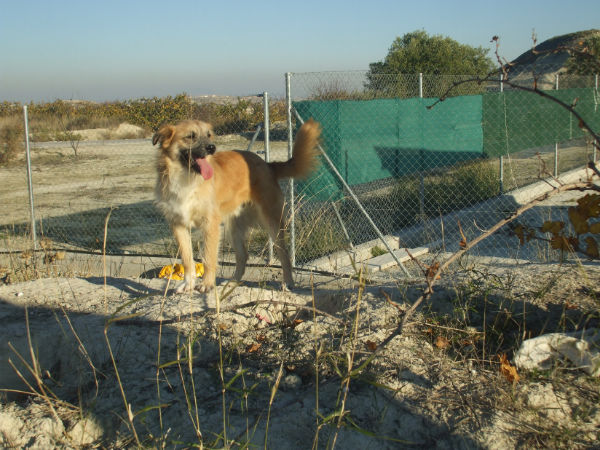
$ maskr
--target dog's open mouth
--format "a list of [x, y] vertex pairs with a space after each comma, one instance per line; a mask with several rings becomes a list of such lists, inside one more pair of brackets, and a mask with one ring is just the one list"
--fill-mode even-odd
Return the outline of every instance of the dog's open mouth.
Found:
[[192, 167], [206, 180], [210, 179], [213, 175], [213, 169], [212, 167], [205, 158], [194, 158], [194, 163]]

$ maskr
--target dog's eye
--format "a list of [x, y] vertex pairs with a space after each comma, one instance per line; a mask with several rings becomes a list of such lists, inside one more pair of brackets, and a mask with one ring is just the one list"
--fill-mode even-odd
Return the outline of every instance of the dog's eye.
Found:
[[186, 138], [191, 139], [196, 139], [196, 135], [197, 136], [195, 132], [191, 132], [190, 134], [186, 136]]

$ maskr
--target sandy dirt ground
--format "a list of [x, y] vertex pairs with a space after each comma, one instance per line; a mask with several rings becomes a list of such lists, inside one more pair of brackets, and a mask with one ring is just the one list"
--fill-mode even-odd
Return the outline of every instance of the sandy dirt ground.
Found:
[[0, 287], [0, 313], [2, 320], [0, 383], [2, 388], [37, 392], [32, 396], [7, 391], [0, 406], [0, 446], [77, 448], [88, 445], [115, 448], [139, 445], [187, 448], [193, 445], [222, 448], [224, 438], [232, 446], [258, 445], [276, 448], [382, 448], [480, 448], [553, 447], [590, 448], [597, 444], [600, 422], [597, 381], [560, 363], [546, 373], [522, 374], [519, 383], [510, 383], [500, 372], [496, 352], [514, 350], [525, 335], [597, 325], [598, 265], [516, 265], [512, 259], [488, 265], [468, 258], [444, 282], [403, 333], [384, 345], [369, 365], [362, 365], [394, 330], [403, 313], [424, 287], [418, 282], [384, 282], [374, 279], [365, 286], [353, 280], [298, 273], [298, 288], [291, 292], [278, 291], [277, 272], [267, 269], [251, 272], [245, 285], [234, 287], [222, 278], [220, 287], [212, 295], [174, 295], [165, 280], [155, 278], [105, 277], [39, 279]]

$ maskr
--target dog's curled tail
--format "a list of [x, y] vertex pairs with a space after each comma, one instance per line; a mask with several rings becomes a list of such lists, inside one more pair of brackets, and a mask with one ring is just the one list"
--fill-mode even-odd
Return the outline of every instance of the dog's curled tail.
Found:
[[321, 128], [320, 124], [312, 119], [308, 119], [301, 127], [296, 135], [292, 153], [292, 158], [285, 162], [273, 162], [269, 164], [274, 172], [277, 179], [284, 178], [305, 178], [318, 166], [318, 151], [317, 147], [321, 133]]

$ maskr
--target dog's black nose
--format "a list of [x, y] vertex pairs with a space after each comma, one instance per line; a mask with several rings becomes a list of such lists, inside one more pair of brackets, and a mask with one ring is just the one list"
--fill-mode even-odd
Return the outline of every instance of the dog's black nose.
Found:
[[207, 144], [205, 148], [206, 148], [207, 153], [212, 155], [213, 154], [216, 152], [216, 146], [213, 144]]

